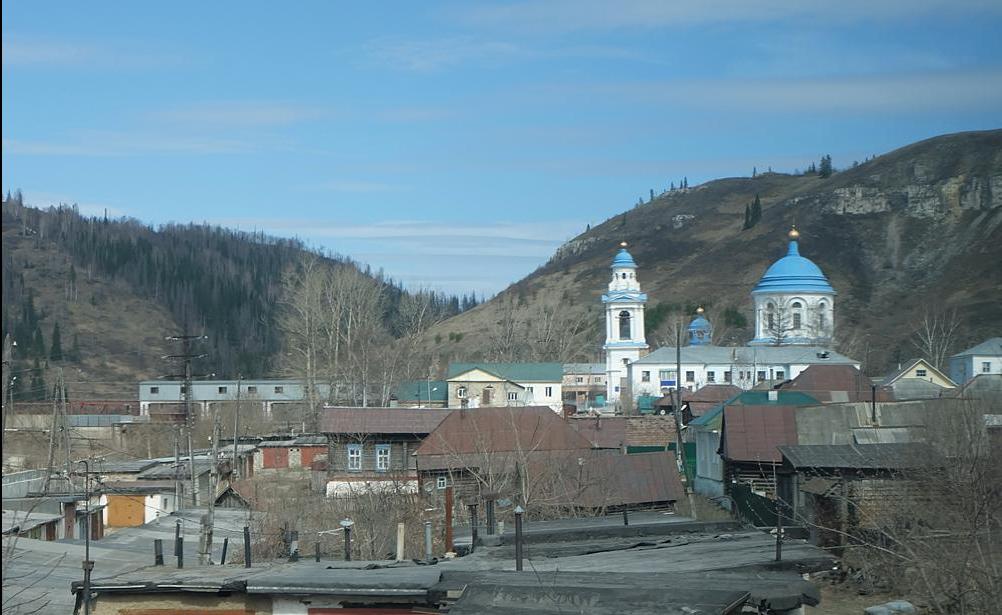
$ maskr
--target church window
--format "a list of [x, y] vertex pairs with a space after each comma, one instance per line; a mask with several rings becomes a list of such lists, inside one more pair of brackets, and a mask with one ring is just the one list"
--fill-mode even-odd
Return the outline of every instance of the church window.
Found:
[[802, 315], [801, 310], [803, 306], [799, 301], [794, 301], [791, 306], [793, 312], [792, 315], [792, 325], [793, 329], [798, 330], [801, 328], [802, 322]]
[[631, 325], [630, 321], [631, 317], [629, 312], [624, 310], [619, 315], [619, 335], [620, 339], [628, 340], [632, 338], [631, 331]]
[[801, 315], [798, 311], [793, 314], [793, 328], [796, 329], [800, 329], [801, 327]]

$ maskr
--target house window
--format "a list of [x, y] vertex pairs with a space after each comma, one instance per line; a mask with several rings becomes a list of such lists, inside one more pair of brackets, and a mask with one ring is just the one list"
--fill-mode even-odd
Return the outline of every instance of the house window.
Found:
[[218, 394], [226, 394], [227, 392], [227, 386], [218, 386], [217, 389]]
[[151, 386], [150, 389], [150, 393], [151, 395], [155, 395], [159, 394], [159, 387], [157, 386]]
[[982, 373], [990, 373], [991, 369], [991, 363], [986, 361], [981, 363], [981, 368]]
[[916, 372], [916, 377], [926, 377], [927, 375], [927, 370], [923, 369], [917, 369]]
[[517, 401], [518, 399], [518, 393], [516, 392], [508, 392], [507, 397], [508, 401]]
[[642, 376], [641, 378], [642, 382], [650, 382], [650, 371], [642, 371]]
[[575, 378], [576, 385], [577, 384], [581, 384], [583, 381], [583, 377], [579, 377], [581, 376]]
[[180, 391], [181, 395], [186, 395], [188, 391], [186, 385], [181, 385], [180, 387]]
[[710, 384], [711, 383], [715, 382], [715, 373], [714, 371], [710, 371], [708, 372], [707, 373], [707, 380]]
[[695, 378], [695, 374], [694, 371], [686, 371], [686, 382], [694, 382]]
[[390, 468], [390, 445], [386, 444], [376, 445], [376, 471], [388, 471]]
[[526, 386], [526, 391], [528, 394], [532, 394], [534, 391], [533, 387], [531, 386], [527, 387]]
[[660, 380], [664, 381], [669, 380], [674, 381], [676, 375], [674, 370], [660, 370], [659, 375]]
[[284, 386], [275, 386], [274, 389], [274, 393], [277, 394], [283, 394], [284, 392]]
[[762, 381], [766, 380], [766, 371], [760, 369], [757, 373], [757, 380], [761, 382]]
[[457, 397], [460, 399], [465, 399], [467, 396], [467, 390], [465, 386], [461, 386], [457, 388]]
[[441, 490], [446, 488], [448, 484], [447, 476], [438, 476], [436, 479], [436, 488]]
[[360, 471], [362, 468], [361, 460], [362, 452], [362, 446], [358, 444], [350, 444], [347, 448], [347, 469], [350, 471]]
[[249, 392], [247, 393], [253, 394], [257, 393], [257, 386], [248, 386], [247, 391]]
[[785, 372], [782, 370], [777, 370], [775, 373], [776, 379], [780, 380], [784, 380], [785, 378]]
[[545, 386], [545, 396], [548, 397], [552, 397], [553, 393], [553, 390], [551, 386], [547, 386], [546, 388]]
[[732, 382], [732, 372], [728, 370], [724, 372], [724, 383], [728, 383]]

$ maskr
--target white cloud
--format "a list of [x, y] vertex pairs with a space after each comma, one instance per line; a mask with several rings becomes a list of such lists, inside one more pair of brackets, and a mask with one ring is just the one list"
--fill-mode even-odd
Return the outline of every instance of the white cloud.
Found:
[[4, 69], [41, 68], [106, 69], [110, 68], [131, 69], [146, 69], [151, 67], [177, 64], [181, 57], [178, 53], [161, 54], [150, 52], [146, 46], [128, 49], [114, 48], [92, 43], [26, 36], [6, 31], [2, 35], [2, 64]]
[[9, 139], [3, 138], [3, 150], [5, 154], [31, 156], [106, 157], [128, 156], [142, 154], [190, 154], [205, 155], [250, 153], [256, 149], [256, 145], [240, 140], [193, 136], [96, 131], [79, 135], [64, 141]]
[[585, 30], [680, 27], [718, 23], [756, 23], [794, 21], [810, 21], [828, 25], [880, 20], [904, 20], [941, 12], [950, 16], [983, 13], [1002, 13], [1002, 5], [994, 0], [843, 0], [839, 2], [821, 2], [798, 0], [694, 0], [683, 2], [666, 2], [662, 0], [621, 0], [613, 4], [600, 0], [554, 0], [547, 2], [528, 1], [486, 5], [466, 5], [458, 14], [461, 20], [473, 25], [525, 31], [550, 32], [567, 32]]
[[157, 119], [186, 124], [204, 124], [214, 126], [250, 126], [255, 127], [288, 125], [322, 117], [327, 113], [321, 108], [284, 102], [252, 101], [217, 101], [189, 105], [173, 109], [155, 112], [150, 116]]

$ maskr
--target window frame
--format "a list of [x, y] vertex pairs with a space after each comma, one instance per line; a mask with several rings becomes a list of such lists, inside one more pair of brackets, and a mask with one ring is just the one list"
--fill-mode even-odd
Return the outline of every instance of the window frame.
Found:
[[[391, 452], [391, 444], [377, 444], [375, 447], [375, 455], [376, 463], [375, 468], [377, 472], [386, 472], [391, 470], [392, 459]], [[385, 467], [383, 467], [383, 460], [385, 460]]]
[[284, 394], [284, 386], [282, 385], [278, 385], [274, 386], [274, 394]]
[[362, 444], [348, 444], [346, 447], [346, 470], [350, 472], [358, 472], [362, 470]]
[[547, 386], [544, 390], [545, 397], [552, 397], [553, 395], [553, 387], [551, 386]]
[[651, 380], [651, 373], [649, 370], [645, 370], [641, 372], [641, 381], [644, 382], [650, 382]]
[[511, 391], [507, 392], [507, 401], [511, 402], [516, 401], [518, 401], [518, 392], [516, 391]]
[[916, 377], [927, 377], [928, 373], [929, 372], [925, 369], [916, 369], [915, 373]]
[[160, 391], [160, 387], [158, 386], [150, 386], [149, 389], [149, 394], [152, 395], [159, 395]]

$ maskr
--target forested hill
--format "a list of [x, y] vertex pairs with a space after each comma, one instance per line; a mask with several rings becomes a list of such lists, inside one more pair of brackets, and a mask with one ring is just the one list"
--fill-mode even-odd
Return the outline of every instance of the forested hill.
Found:
[[[157, 377], [178, 369], [160, 360], [163, 354], [178, 354], [181, 348], [167, 343], [164, 337], [184, 332], [208, 336], [195, 350], [208, 355], [194, 367], [196, 372], [226, 377], [257, 377], [281, 375], [282, 331], [278, 324], [283, 298], [283, 277], [312, 254], [301, 242], [203, 225], [167, 225], [155, 229], [135, 220], [82, 217], [73, 206], [39, 209], [25, 205], [19, 192], [3, 201], [3, 331], [18, 341], [13, 358], [22, 377], [15, 384], [23, 398], [38, 398], [53, 385], [45, 368], [60, 365], [82, 396], [129, 392], [137, 379]], [[383, 325], [391, 335], [400, 333], [399, 308], [406, 291], [392, 281], [345, 258], [326, 256], [320, 258], [324, 266], [354, 268], [380, 289]], [[438, 313], [451, 316], [476, 304], [475, 297], [460, 298], [424, 293]]]
[[[725, 178], [666, 191], [587, 230], [562, 246], [548, 263], [491, 300], [432, 329], [427, 335], [428, 347], [447, 357], [479, 355], [494, 360], [547, 359], [547, 348], [568, 348], [559, 360], [598, 360], [604, 339], [601, 294], [608, 284], [609, 266], [620, 241], [629, 241], [643, 289], [647, 292], [647, 341], [656, 347], [670, 342], [673, 322], [688, 322], [697, 305], [704, 305], [715, 327], [714, 340], [720, 345], [739, 344], [751, 339], [754, 316], [749, 293], [767, 267], [786, 252], [786, 234], [795, 223], [801, 233], [800, 253], [819, 264], [839, 293], [836, 302], [836, 348], [861, 361], [874, 376], [921, 353], [913, 340], [926, 315], [955, 318], [958, 325], [948, 349], [954, 353], [1002, 331], [1002, 130], [949, 134], [918, 142], [845, 168], [832, 169], [829, 156], [805, 165], [806, 173], [757, 172], [748, 177]], [[636, 187], [646, 197], [648, 188]]]

